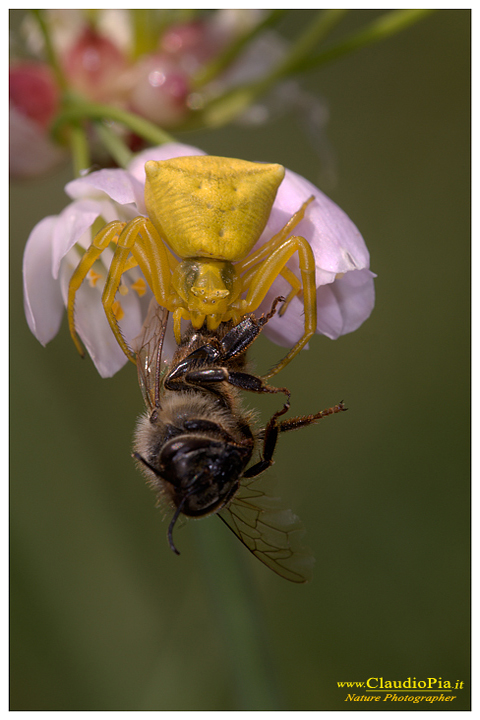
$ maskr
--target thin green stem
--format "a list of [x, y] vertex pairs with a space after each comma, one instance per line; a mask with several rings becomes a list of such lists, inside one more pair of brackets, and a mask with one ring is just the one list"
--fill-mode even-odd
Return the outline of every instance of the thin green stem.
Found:
[[159, 145], [175, 141], [173, 137], [154, 124], [139, 116], [117, 107], [95, 103], [76, 98], [75, 97], [58, 116], [52, 125], [51, 131], [54, 137], [58, 138], [63, 127], [72, 123], [83, 120], [110, 120], [118, 122], [153, 145]]
[[62, 90], [66, 90], [67, 86], [67, 83], [51, 40], [49, 29], [44, 17], [42, 9], [31, 9], [31, 13], [33, 14], [37, 21], [44, 39], [47, 60], [53, 71], [58, 85]]
[[208, 126], [217, 126], [224, 125], [244, 110], [280, 80], [292, 73], [292, 68], [309, 54], [312, 48], [322, 40], [345, 15], [346, 10], [325, 10], [318, 13], [313, 23], [292, 44], [285, 58], [269, 74], [257, 81], [235, 88], [209, 103], [202, 112], [201, 120]]
[[297, 73], [311, 70], [347, 54], [385, 39], [413, 25], [434, 11], [430, 9], [420, 9], [418, 10], [394, 10], [384, 14], [359, 32], [352, 35], [334, 46], [311, 58], [304, 58], [291, 67], [291, 71]]
[[149, 8], [147, 9], [133, 9], [129, 11], [132, 20], [133, 34], [133, 58], [137, 59], [141, 56], [153, 52], [156, 48], [158, 43], [158, 39], [162, 32], [166, 21], [165, 11], [161, 11], [156, 8]]
[[315, 19], [303, 34], [301, 34], [294, 42], [285, 58], [270, 75], [266, 78], [265, 82], [269, 84], [276, 82], [278, 78], [284, 77], [294, 72], [294, 68], [308, 56], [316, 45], [318, 45], [341, 20], [348, 11], [341, 9], [319, 11]]
[[273, 26], [289, 10], [279, 9], [274, 9], [263, 20], [235, 40], [218, 56], [214, 58], [211, 62], [204, 66], [194, 78], [192, 85], [193, 89], [197, 89], [214, 79], [216, 77], [234, 62], [243, 50], [253, 39], [267, 28]]
[[119, 166], [124, 168], [128, 166], [133, 157], [133, 154], [119, 135], [107, 124], [103, 121], [95, 121], [95, 129], [103, 145], [107, 150], [111, 156]]
[[69, 139], [72, 155], [75, 176], [79, 177], [83, 171], [89, 168], [91, 164], [89, 146], [85, 130], [79, 123], [73, 123], [69, 129]]
[[291, 51], [278, 67], [266, 77], [235, 88], [208, 103], [198, 116], [197, 125], [215, 127], [224, 125], [242, 112], [259, 97], [264, 94], [276, 83], [290, 76], [316, 68], [340, 56], [382, 40], [406, 28], [422, 19], [433, 10], [396, 10], [386, 13], [359, 32], [313, 58], [307, 55], [314, 43], [319, 41], [340, 18], [343, 11], [331, 10], [320, 16], [314, 26], [295, 42]]

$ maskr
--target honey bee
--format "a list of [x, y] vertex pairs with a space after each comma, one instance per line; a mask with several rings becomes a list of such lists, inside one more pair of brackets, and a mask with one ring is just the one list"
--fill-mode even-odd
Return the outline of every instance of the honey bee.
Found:
[[[287, 388], [270, 386], [264, 379], [249, 372], [246, 357], [248, 350], [283, 299], [277, 297], [269, 313], [257, 318], [251, 313], [235, 325], [231, 322], [223, 323], [215, 330], [188, 328], [171, 362], [162, 368], [162, 351], [169, 312], [153, 300], [142, 331], [135, 344], [139, 382], [147, 410], [139, 420], [135, 433], [133, 456], [161, 502], [165, 502], [174, 510], [167, 532], [170, 549], [179, 554], [173, 540], [173, 529], [180, 515], [196, 518], [217, 514], [257, 558], [279, 575], [293, 582], [301, 583], [310, 579], [313, 563], [311, 552], [301, 546], [302, 525], [293, 513], [280, 507], [277, 500], [269, 496], [259, 484], [258, 477], [272, 465], [278, 434], [313, 424], [325, 416], [345, 410], [343, 403], [314, 414], [280, 420], [290, 407], [290, 393]], [[263, 429], [256, 429], [255, 414], [242, 406], [241, 391], [284, 395], [283, 406], [274, 413]], [[259, 458], [250, 465], [255, 452], [259, 452]]]

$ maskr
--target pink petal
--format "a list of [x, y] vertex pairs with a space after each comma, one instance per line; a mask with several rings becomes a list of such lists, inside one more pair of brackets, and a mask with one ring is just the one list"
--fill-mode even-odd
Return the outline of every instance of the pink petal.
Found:
[[70, 250], [93, 224], [102, 211], [102, 205], [98, 201], [88, 200], [80, 200], [69, 204], [60, 214], [52, 238], [52, 273], [54, 278], [58, 277], [61, 261]]
[[[284, 347], [293, 347], [303, 335], [304, 331], [304, 311], [303, 304], [298, 298], [294, 298], [289, 305], [284, 315], [280, 316], [277, 312], [264, 328], [262, 334], [277, 345]], [[283, 293], [274, 293], [270, 290], [260, 308], [261, 313], [267, 313], [270, 309], [275, 298]], [[283, 292], [284, 298], [288, 293], [288, 289]]]
[[[366, 269], [350, 272], [331, 283], [317, 288], [317, 333], [322, 334], [332, 339], [336, 339], [340, 336], [354, 331], [369, 317], [375, 304], [374, 273]], [[292, 347], [302, 337], [304, 330], [304, 309], [302, 301], [296, 296], [290, 303], [285, 313], [281, 316], [277, 313], [264, 328], [263, 333], [268, 339], [283, 347]], [[288, 295], [289, 286], [282, 278], [278, 278], [268, 293], [258, 312], [268, 312], [275, 297]]]
[[104, 194], [119, 204], [124, 205], [132, 203], [136, 203], [143, 198], [144, 190], [143, 184], [136, 179], [132, 174], [125, 170], [121, 169], [102, 169], [70, 182], [64, 187], [67, 193], [71, 198], [92, 197]]
[[316, 200], [308, 206], [305, 217], [294, 230], [294, 234], [304, 237], [308, 240], [315, 254], [317, 268], [333, 275], [369, 267], [369, 254], [361, 234], [345, 212], [309, 181], [287, 169], [285, 178], [279, 188], [269, 221], [258, 245], [262, 244], [275, 235], [310, 196], [314, 196]]
[[[75, 323], [76, 329], [99, 373], [103, 377], [110, 377], [125, 365], [127, 359], [117, 342], [107, 320], [101, 301], [101, 294], [102, 288], [90, 286], [88, 282], [84, 282], [77, 292], [75, 306]], [[142, 323], [139, 299], [133, 292], [130, 292], [120, 300], [125, 316], [121, 323], [122, 330], [128, 341], [140, 331]], [[60, 283], [65, 304], [67, 299], [68, 287], [73, 268], [73, 263], [65, 261], [62, 265], [60, 273]]]
[[323, 286], [317, 289], [317, 309], [318, 319], [317, 332], [323, 334], [332, 339], [336, 339], [340, 336], [355, 331], [370, 315], [375, 305], [375, 295], [374, 282], [375, 274], [368, 270], [362, 270], [349, 272], [332, 284]]
[[10, 106], [9, 115], [9, 171], [12, 178], [19, 179], [33, 178], [48, 172], [67, 159], [66, 150], [54, 144], [42, 128], [29, 118], [24, 116], [12, 106]]
[[24, 300], [25, 313], [30, 330], [43, 345], [47, 344], [58, 332], [64, 311], [64, 306], [59, 284], [52, 276], [52, 236], [57, 223], [57, 216], [49, 216], [40, 221], [33, 229], [27, 241], [23, 261]]

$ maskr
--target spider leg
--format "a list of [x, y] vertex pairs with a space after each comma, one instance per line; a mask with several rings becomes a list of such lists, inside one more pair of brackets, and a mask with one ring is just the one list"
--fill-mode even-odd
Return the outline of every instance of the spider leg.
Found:
[[176, 307], [171, 289], [171, 266], [174, 260], [149, 219], [143, 216], [138, 216], [128, 223], [119, 236], [116, 249], [112, 260], [102, 296], [102, 302], [108, 321], [118, 343], [129, 360], [136, 363], [135, 354], [125, 341], [118, 323], [114, 310], [115, 297], [119, 287], [122, 275], [126, 270], [134, 264], [140, 267], [159, 305], [171, 311]]
[[[255, 274], [257, 264], [262, 261], [272, 253], [291, 233], [304, 217], [308, 205], [315, 199], [311, 195], [302, 205], [299, 209], [289, 220], [281, 230], [255, 252], [250, 254], [242, 261], [236, 263], [236, 269], [238, 274], [243, 276], [244, 284], [246, 288], [250, 283], [251, 279]], [[280, 317], [284, 314], [290, 302], [301, 290], [302, 286], [301, 282], [298, 278], [288, 267], [284, 267], [279, 274], [291, 285], [292, 289], [289, 293], [284, 304], [279, 312]]]
[[244, 478], [250, 478], [258, 476], [267, 470], [273, 463], [273, 457], [280, 429], [280, 425], [277, 421], [278, 417], [286, 413], [290, 407], [289, 394], [282, 410], [276, 411], [265, 427], [263, 435], [263, 447], [260, 460], [248, 469], [244, 474]]
[[149, 219], [143, 215], [132, 220], [130, 224], [135, 223], [134, 230], [136, 236], [131, 246], [131, 252], [143, 273], [159, 305], [166, 308], [171, 312], [176, 309], [178, 302], [176, 302], [177, 296], [171, 285], [171, 279], [172, 271], [178, 262], [169, 251], [165, 243]]
[[82, 257], [78, 265], [73, 273], [69, 283], [67, 305], [67, 315], [70, 333], [79, 353], [83, 358], [84, 352], [75, 328], [74, 307], [76, 294], [89, 271], [105, 249], [121, 232], [125, 226], [125, 222], [113, 221], [107, 225], [97, 233], [90, 246]]
[[[302, 289], [302, 281], [286, 266], [278, 273], [291, 285], [291, 289], [282, 306], [279, 311], [279, 315], [282, 316], [285, 312], [291, 300], [299, 294]], [[257, 265], [245, 273], [242, 277], [243, 287], [247, 287], [251, 284], [252, 280], [256, 273], [258, 268]], [[233, 308], [242, 303], [242, 299], [240, 302], [234, 303]], [[236, 319], [232, 311], [232, 318], [235, 323]]]
[[[315, 261], [312, 249], [307, 241], [299, 236], [293, 236], [284, 240], [272, 251], [270, 255], [257, 265], [255, 273], [248, 273], [242, 277], [246, 291], [249, 283], [245, 304], [245, 312], [252, 312], [260, 305], [277, 276], [282, 273], [288, 260], [298, 251], [299, 263], [303, 292], [304, 312], [305, 318], [304, 333], [300, 339], [284, 358], [267, 373], [263, 376], [265, 380], [276, 374], [291, 361], [306, 344], [315, 332], [317, 323], [316, 308]], [[293, 296], [290, 292], [289, 299]]]
[[[152, 290], [158, 303], [169, 310], [175, 309], [171, 304], [172, 294], [170, 290], [171, 278], [170, 260], [165, 245], [149, 219], [143, 216], [138, 216], [128, 223], [119, 236], [116, 249], [112, 260], [102, 296], [102, 301], [108, 321], [118, 343], [130, 361], [135, 362], [135, 354], [126, 342], [121, 332], [114, 310], [115, 297], [118, 290], [123, 272], [134, 260], [139, 266]], [[133, 261], [128, 259], [131, 252]]]
[[235, 264], [236, 270], [240, 276], [254, 267], [259, 262], [271, 254], [279, 244], [286, 240], [293, 230], [301, 221], [304, 218], [307, 207], [315, 198], [312, 195], [304, 202], [300, 208], [288, 221], [283, 228], [268, 241], [261, 246], [257, 251], [251, 253], [243, 260]]
[[183, 319], [187, 320], [187, 321], [191, 319], [190, 315], [187, 309], [181, 306], [176, 308], [173, 312], [173, 328], [175, 339], [178, 345], [182, 344], [181, 343], [181, 320]]
[[114, 310], [115, 297], [121, 281], [130, 252], [138, 234], [138, 223], [134, 222], [139, 219], [135, 217], [124, 229], [120, 235], [117, 242], [117, 247], [114, 253], [106, 280], [102, 296], [102, 302], [108, 322], [118, 343], [128, 359], [135, 363], [135, 355], [125, 340], [119, 326]]

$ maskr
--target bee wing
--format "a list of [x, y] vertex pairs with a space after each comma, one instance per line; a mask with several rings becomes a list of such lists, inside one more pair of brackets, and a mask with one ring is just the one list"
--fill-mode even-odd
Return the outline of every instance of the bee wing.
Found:
[[302, 546], [301, 540], [304, 534], [303, 524], [290, 510], [282, 508], [279, 498], [273, 497], [261, 487], [256, 477], [242, 482], [239, 490], [229, 505], [221, 510], [218, 514], [223, 521], [255, 556], [277, 574], [292, 582], [303, 583], [311, 579], [313, 570], [314, 558], [310, 550]]
[[139, 383], [146, 406], [151, 410], [158, 405], [159, 384], [162, 376], [161, 357], [169, 313], [166, 309], [157, 304], [156, 299], [152, 299], [140, 334], [133, 340], [132, 345], [136, 353], [136, 363]]

